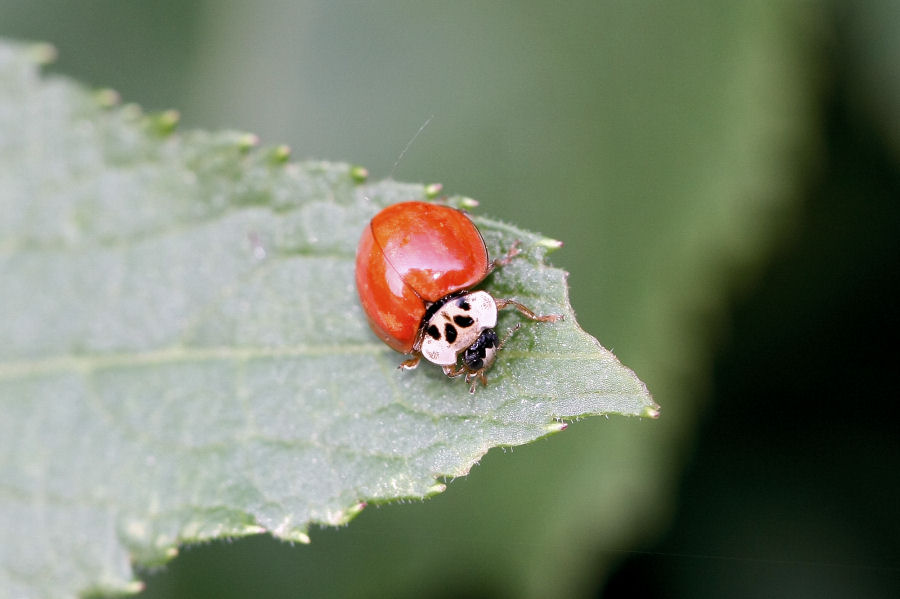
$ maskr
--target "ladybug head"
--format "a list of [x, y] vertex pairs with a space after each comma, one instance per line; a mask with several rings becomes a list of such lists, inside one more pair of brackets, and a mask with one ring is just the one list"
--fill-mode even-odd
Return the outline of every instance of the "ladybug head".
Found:
[[463, 365], [469, 371], [479, 371], [484, 369], [489, 366], [493, 361], [500, 344], [499, 339], [494, 329], [490, 328], [483, 330], [474, 343], [469, 346], [463, 353]]
[[454, 366], [460, 353], [464, 353], [463, 359], [466, 364], [487, 358], [486, 352], [490, 350], [492, 341], [496, 336], [493, 330], [497, 322], [497, 306], [491, 295], [483, 291], [478, 291], [451, 295], [431, 305], [424, 316], [421, 347], [420, 351], [427, 360], [442, 366]]

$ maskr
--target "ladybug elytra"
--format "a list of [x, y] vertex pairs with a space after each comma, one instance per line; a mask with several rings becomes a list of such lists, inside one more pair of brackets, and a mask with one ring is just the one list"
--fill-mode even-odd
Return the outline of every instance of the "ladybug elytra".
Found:
[[485, 374], [507, 339], [501, 340], [495, 332], [498, 310], [510, 305], [531, 320], [549, 322], [560, 320], [562, 315], [537, 315], [525, 306], [511, 299], [496, 299], [485, 291], [472, 291], [494, 268], [507, 264], [519, 251], [515, 245], [504, 258], [490, 262], [482, 236], [472, 221], [461, 211], [448, 206], [423, 202], [404, 202], [387, 207], [377, 214], [363, 232], [356, 255], [356, 283], [360, 299], [372, 329], [379, 338], [396, 351], [413, 355], [399, 366], [408, 369], [416, 367], [422, 357], [442, 367], [445, 374], [451, 377], [464, 376], [473, 394], [477, 380], [486, 385]]

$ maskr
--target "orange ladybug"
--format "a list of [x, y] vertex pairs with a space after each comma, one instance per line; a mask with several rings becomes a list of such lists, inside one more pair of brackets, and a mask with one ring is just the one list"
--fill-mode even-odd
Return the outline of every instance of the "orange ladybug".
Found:
[[486, 385], [485, 373], [507, 339], [500, 340], [495, 331], [498, 310], [511, 305], [530, 320], [549, 322], [560, 320], [562, 315], [539, 315], [512, 299], [495, 299], [485, 291], [472, 291], [496, 267], [507, 264], [519, 251], [515, 245], [504, 258], [490, 262], [481, 233], [464, 212], [448, 206], [423, 202], [406, 202], [389, 206], [377, 214], [363, 232], [358, 246], [356, 260], [356, 283], [361, 303], [374, 333], [395, 351], [413, 355], [399, 366], [408, 369], [415, 368], [422, 357], [440, 366], [449, 377], [464, 376], [473, 394], [477, 380]]

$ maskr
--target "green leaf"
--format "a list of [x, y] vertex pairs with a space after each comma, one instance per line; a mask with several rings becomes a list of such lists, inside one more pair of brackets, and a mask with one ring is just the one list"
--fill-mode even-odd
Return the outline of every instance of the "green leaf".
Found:
[[[395, 369], [402, 357], [381, 344], [368, 329], [353, 284], [354, 247], [365, 224], [383, 205], [428, 196], [426, 187], [387, 181], [365, 185], [363, 170], [343, 164], [286, 162], [286, 148], [253, 149], [251, 136], [239, 133], [173, 132], [177, 113], [144, 116], [136, 106], [110, 107], [110, 92], [93, 93], [63, 78], [42, 78], [36, 64], [48, 56], [47, 47], [0, 44], [0, 439], [0, 587], [9, 596], [71, 596], [77, 593], [137, 590], [130, 563], [156, 564], [172, 557], [179, 543], [268, 531], [280, 539], [307, 542], [310, 523], [345, 524], [369, 502], [425, 497], [443, 490], [442, 477], [465, 475], [490, 447], [522, 444], [564, 428], [562, 421], [592, 414], [658, 415], [658, 408], [636, 376], [578, 326], [568, 303], [564, 272], [543, 262], [552, 241], [495, 220], [474, 216], [494, 256], [519, 239], [526, 254], [491, 276], [485, 286], [501, 296], [519, 299], [542, 313], [565, 313], [564, 323], [527, 324], [514, 335], [490, 374], [491, 384], [471, 396], [462, 381], [446, 379], [434, 366], [407, 373]], [[515, 314], [503, 314], [501, 330], [519, 321]]]

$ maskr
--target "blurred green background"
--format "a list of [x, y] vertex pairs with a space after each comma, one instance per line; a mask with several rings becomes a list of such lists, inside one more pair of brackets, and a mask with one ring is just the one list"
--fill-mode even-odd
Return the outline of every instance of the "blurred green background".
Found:
[[[60, 58], [51, 69], [97, 87], [111, 87], [148, 110], [178, 108], [183, 126], [256, 132], [265, 144], [288, 143], [295, 157], [347, 161], [369, 167], [372, 177], [443, 183], [447, 192], [479, 198], [480, 211], [566, 241], [551, 260], [570, 271], [571, 296], [581, 324], [648, 383], [663, 411], [659, 421], [588, 419], [545, 441], [507, 451], [493, 450], [472, 473], [430, 501], [370, 507], [345, 529], [313, 529], [311, 546], [289, 546], [263, 536], [186, 548], [164, 569], [141, 573], [149, 584], [141, 597], [458, 597], [634, 596], [685, 597], [900, 597], [900, 437], [895, 423], [898, 320], [895, 295], [900, 267], [900, 2], [431, 2], [221, 1], [0, 1], [0, 36], [53, 42]], [[397, 166], [398, 155], [424, 121], [434, 117]]]

